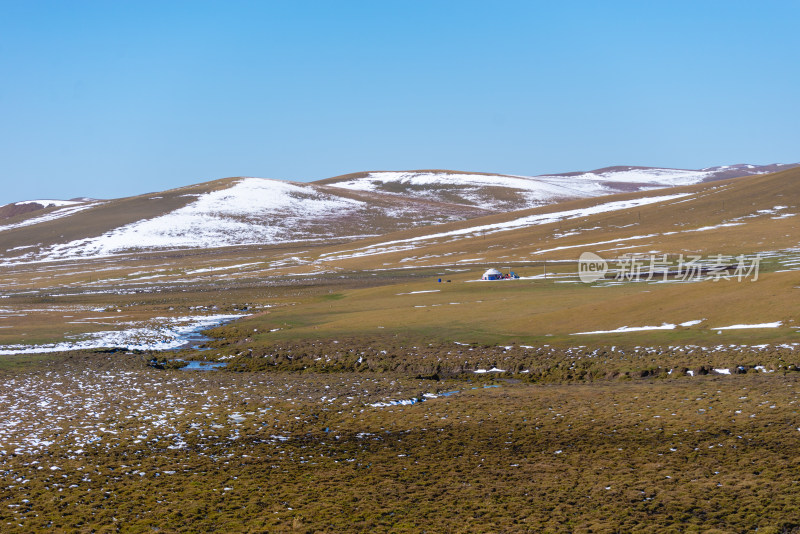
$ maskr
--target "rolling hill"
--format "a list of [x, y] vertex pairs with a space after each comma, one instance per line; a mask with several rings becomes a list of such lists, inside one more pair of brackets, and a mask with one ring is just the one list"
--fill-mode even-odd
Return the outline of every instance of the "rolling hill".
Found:
[[[759, 175], [775, 168], [790, 168], [794, 166], [779, 164], [768, 166], [739, 165], [710, 168], [697, 171], [635, 167], [614, 167], [589, 172], [535, 177], [526, 177], [445, 171], [371, 172], [337, 177], [313, 183], [301, 183], [255, 178], [228, 178], [167, 191], [114, 200], [33, 201], [13, 203], [0, 208], [5, 217], [0, 229], [0, 247], [4, 263], [107, 257], [120, 254], [186, 249], [199, 250], [251, 245], [284, 246], [300, 245], [318, 247], [376, 237], [396, 232], [473, 219], [623, 192], [641, 192], [696, 183], [705, 183], [732, 176]], [[477, 228], [476, 232], [494, 231], [490, 228]], [[514, 223], [507, 224], [526, 226], [525, 220]]]
[[609, 167], [585, 172], [575, 172], [531, 177], [441, 170], [393, 171], [376, 171], [350, 174], [322, 180], [315, 183], [356, 191], [369, 191], [473, 206], [495, 211], [513, 211], [546, 205], [573, 199], [608, 195], [623, 192], [642, 191], [775, 172], [795, 167], [800, 164], [782, 164], [762, 165], [739, 164], [694, 170], [624, 166]]
[[633, 252], [695, 253], [772, 253], [779, 250], [790, 250], [798, 247], [797, 216], [800, 205], [800, 169], [794, 168], [778, 173], [707, 182], [665, 190], [625, 193], [604, 197], [573, 200], [554, 205], [485, 217], [478, 220], [459, 222], [366, 240], [359, 248], [340, 246], [339, 258], [353, 262], [366, 261], [357, 259], [379, 254], [384, 262], [405, 260], [406, 265], [436, 264], [439, 258], [480, 257], [485, 261], [544, 258], [559, 259], [576, 259], [582, 250], [597, 249], [614, 255]]
[[0, 228], [0, 248], [5, 250], [4, 261], [32, 261], [111, 256], [115, 254], [175, 249], [204, 249], [239, 245], [300, 243], [315, 244], [357, 239], [403, 229], [477, 217], [491, 212], [471, 206], [448, 204], [432, 200], [405, 198], [369, 192], [341, 190], [320, 185], [253, 178], [229, 178], [162, 192], [121, 199], [89, 202], [22, 214], [6, 220]]

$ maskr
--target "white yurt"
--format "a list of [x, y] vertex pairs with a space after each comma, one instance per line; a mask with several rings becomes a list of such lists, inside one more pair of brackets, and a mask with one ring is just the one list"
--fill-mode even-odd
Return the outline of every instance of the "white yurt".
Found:
[[503, 275], [499, 270], [493, 268], [489, 268], [482, 276], [482, 280], [498, 280], [502, 279]]

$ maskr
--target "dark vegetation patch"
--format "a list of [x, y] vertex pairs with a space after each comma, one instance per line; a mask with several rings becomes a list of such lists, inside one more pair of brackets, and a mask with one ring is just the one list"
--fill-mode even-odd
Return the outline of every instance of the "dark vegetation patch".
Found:
[[[492, 532], [723, 531], [791, 532], [797, 528], [799, 485], [797, 405], [800, 383], [793, 374], [712, 375], [680, 380], [645, 380], [565, 384], [504, 383], [500, 388], [469, 390], [409, 406], [369, 407], [377, 399], [409, 397], [430, 390], [431, 382], [365, 372], [340, 374], [229, 372], [192, 373], [147, 368], [139, 355], [75, 354], [50, 363], [46, 370], [13, 375], [43, 402], [51, 399], [52, 427], [40, 436], [51, 443], [38, 452], [14, 453], [5, 442], [0, 471], [0, 520], [4, 531], [143, 531], [398, 532]], [[111, 420], [80, 409], [65, 420], [65, 405], [82, 406], [99, 394], [113, 403]], [[74, 441], [86, 427], [107, 429], [98, 441], [78, 446]], [[0, 397], [8, 414], [9, 387], [4, 379]], [[20, 432], [43, 424], [23, 418]], [[443, 379], [444, 386], [454, 389], [467, 382]]]
[[[266, 346], [249, 343], [245, 337], [239, 344], [212, 343], [214, 349], [197, 355], [205, 359], [225, 358], [229, 371], [242, 371], [340, 373], [387, 373], [407, 376], [448, 378], [475, 377], [478, 370], [493, 371], [484, 375], [494, 377], [514, 377], [528, 382], [541, 383], [585, 382], [610, 379], [672, 379], [688, 375], [695, 376], [728, 372], [734, 374], [769, 372], [792, 373], [800, 370], [800, 351], [789, 345], [754, 348], [740, 346], [723, 348], [691, 346], [655, 347], [623, 346], [563, 347], [440, 343], [413, 343], [390, 337], [376, 337], [296, 342], [279, 342]], [[234, 325], [215, 329], [218, 333], [237, 329]]]

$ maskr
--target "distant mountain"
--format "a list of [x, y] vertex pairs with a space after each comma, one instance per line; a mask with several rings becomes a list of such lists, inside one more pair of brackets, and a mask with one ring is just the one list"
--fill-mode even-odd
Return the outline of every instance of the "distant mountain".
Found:
[[587, 192], [566, 179], [545, 180], [530, 177], [479, 173], [469, 173], [446, 170], [420, 170], [416, 171], [384, 171], [350, 174], [319, 181], [314, 183], [352, 191], [365, 191], [458, 204], [493, 211], [510, 211], [548, 204], [564, 200], [590, 196]]
[[448, 170], [378, 171], [350, 174], [322, 180], [315, 183], [356, 191], [368, 191], [468, 205], [494, 211], [510, 211], [535, 207], [568, 200], [626, 192], [649, 190], [780, 171], [794, 167], [800, 164], [780, 164], [762, 165], [737, 164], [695, 170], [626, 166], [609, 167], [590, 171], [537, 176], [533, 177], [479, 173], [467, 173]]
[[738, 164], [727, 166], [720, 166], [703, 169], [704, 172], [709, 172], [713, 175], [704, 181], [710, 181], [726, 179], [752, 175], [768, 174], [785, 170], [800, 166], [800, 163], [784, 164], [779, 164], [760, 165], [742, 164]]

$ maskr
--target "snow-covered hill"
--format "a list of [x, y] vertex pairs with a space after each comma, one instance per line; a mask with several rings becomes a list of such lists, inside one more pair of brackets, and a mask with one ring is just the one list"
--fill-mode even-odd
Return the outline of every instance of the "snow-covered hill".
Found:
[[541, 206], [570, 199], [584, 198], [618, 193], [688, 185], [709, 181], [785, 170], [798, 164], [778, 164], [762, 166], [741, 164], [694, 170], [622, 166], [605, 168], [592, 171], [537, 176], [533, 177], [435, 170], [397, 172], [381, 171], [352, 174], [320, 181], [319, 183], [350, 190], [369, 191], [464, 204], [494, 211], [509, 211]]
[[100, 257], [133, 252], [175, 249], [204, 249], [239, 245], [301, 243], [328, 243], [361, 238], [410, 228], [466, 219], [488, 214], [484, 209], [357, 191], [352, 192], [320, 185], [255, 178], [228, 179], [134, 198], [70, 205], [0, 226], [0, 249], [5, 249], [5, 259], [11, 262]]
[[587, 172], [531, 177], [443, 171], [370, 172], [338, 177], [309, 184], [256, 178], [234, 178], [117, 200], [30, 201], [11, 204], [3, 208], [37, 207], [34, 211], [17, 213], [0, 225], [0, 262], [41, 261], [109, 256], [124, 253], [178, 249], [211, 249], [236, 245], [334, 244], [416, 228], [531, 208], [576, 199], [686, 185], [738, 175], [758, 174], [795, 165], [766, 166], [738, 165], [695, 170], [665, 169], [638, 167], [616, 167]]
[[680, 186], [723, 179], [771, 173], [789, 169], [799, 164], [778, 164], [764, 165], [738, 164], [734, 165], [711, 167], [698, 170], [625, 166], [610, 167], [591, 171], [538, 176], [537, 179], [558, 181], [569, 180], [574, 180], [580, 183], [598, 185], [604, 190], [618, 192], [623, 191]]
[[210, 248], [243, 244], [280, 243], [307, 239], [310, 232], [315, 240], [336, 238], [335, 232], [321, 228], [325, 221], [347, 216], [364, 208], [364, 202], [352, 199], [321, 193], [310, 186], [249, 177], [236, 183], [229, 188], [203, 194], [186, 206], [162, 215], [115, 228], [100, 235], [53, 246], [47, 253], [53, 257], [88, 256], [104, 256], [116, 253], [150, 249], [193, 248]]
[[332, 180], [321, 182], [334, 187], [351, 190], [393, 194], [473, 206], [494, 211], [508, 211], [548, 204], [562, 200], [589, 196], [583, 189], [574, 187], [565, 180], [543, 180], [520, 176], [463, 173], [446, 171], [412, 171], [408, 172], [372, 172], [348, 177], [341, 181]]

